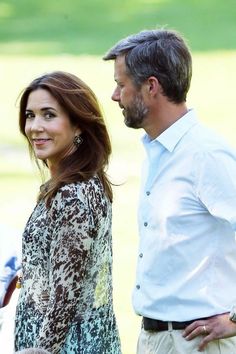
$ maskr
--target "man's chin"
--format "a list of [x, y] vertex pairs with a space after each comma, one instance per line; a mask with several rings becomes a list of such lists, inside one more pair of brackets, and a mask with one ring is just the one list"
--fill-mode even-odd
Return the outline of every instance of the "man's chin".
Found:
[[126, 126], [130, 128], [137, 129], [142, 128], [142, 126], [133, 121], [126, 118], [125, 118], [124, 122]]

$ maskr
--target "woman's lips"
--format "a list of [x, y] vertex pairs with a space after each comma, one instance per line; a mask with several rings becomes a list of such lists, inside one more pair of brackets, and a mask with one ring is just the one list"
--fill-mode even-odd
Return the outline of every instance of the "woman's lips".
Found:
[[43, 145], [49, 141], [51, 140], [49, 139], [40, 138], [38, 139], [32, 139], [32, 140], [35, 146], [36, 145]]

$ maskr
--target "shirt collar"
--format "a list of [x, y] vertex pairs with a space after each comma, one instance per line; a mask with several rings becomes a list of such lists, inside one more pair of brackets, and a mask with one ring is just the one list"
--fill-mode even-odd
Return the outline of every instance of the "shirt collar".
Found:
[[156, 143], [160, 144], [170, 152], [172, 152], [177, 144], [185, 134], [191, 128], [196, 124], [198, 123], [196, 115], [193, 109], [190, 109], [184, 116], [179, 119], [161, 134], [155, 139], [151, 140], [149, 136], [145, 134], [142, 140], [143, 140], [143, 143], [146, 147], [149, 143], [153, 144], [157, 144]]

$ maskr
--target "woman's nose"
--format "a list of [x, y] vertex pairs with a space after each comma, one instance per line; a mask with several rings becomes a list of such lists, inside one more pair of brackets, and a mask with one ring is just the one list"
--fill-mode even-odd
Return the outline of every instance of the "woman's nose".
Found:
[[32, 118], [31, 125], [31, 130], [34, 131], [42, 131], [44, 128], [43, 123], [43, 119], [42, 121], [41, 117], [37, 116], [35, 116], [33, 120]]

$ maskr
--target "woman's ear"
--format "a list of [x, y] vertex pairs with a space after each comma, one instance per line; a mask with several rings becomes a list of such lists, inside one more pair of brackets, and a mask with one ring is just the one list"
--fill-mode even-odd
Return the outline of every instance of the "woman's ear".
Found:
[[78, 127], [76, 127], [75, 134], [75, 136], [77, 136], [81, 135], [82, 132], [80, 128]]

